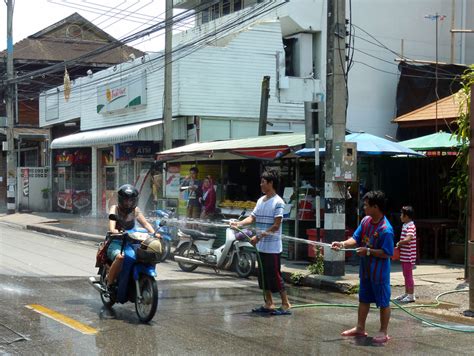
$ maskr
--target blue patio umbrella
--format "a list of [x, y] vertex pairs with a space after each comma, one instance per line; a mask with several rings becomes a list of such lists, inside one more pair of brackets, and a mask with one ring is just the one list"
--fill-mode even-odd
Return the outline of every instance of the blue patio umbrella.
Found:
[[[346, 135], [345, 140], [348, 142], [353, 142], [357, 143], [357, 152], [362, 155], [377, 156], [383, 155], [394, 156], [398, 155], [419, 156], [424, 156], [424, 155], [411, 149], [401, 145], [398, 143], [373, 135], [366, 133], [354, 133]], [[315, 148], [305, 148], [296, 152], [296, 155], [303, 157], [307, 157], [314, 156]], [[319, 148], [320, 154], [324, 154], [324, 148]]]

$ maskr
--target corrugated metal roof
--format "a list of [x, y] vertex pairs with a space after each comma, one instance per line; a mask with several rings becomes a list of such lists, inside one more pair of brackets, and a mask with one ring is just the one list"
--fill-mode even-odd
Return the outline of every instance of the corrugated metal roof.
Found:
[[162, 140], [162, 130], [160, 127], [163, 121], [159, 121], [147, 122], [133, 125], [129, 125], [92, 131], [81, 132], [52, 140], [51, 147], [52, 149], [96, 146], [105, 145], [109, 145], [131, 141], [158, 141]]
[[[392, 121], [401, 125], [407, 123], [418, 121], [436, 120], [436, 118], [439, 120], [453, 120], [459, 117], [460, 103], [462, 100], [462, 96], [461, 92], [459, 92], [439, 100], [438, 99], [437, 110], [436, 114], [436, 102], [431, 103], [425, 106], [403, 115], [396, 118]], [[466, 110], [466, 107], [463, 109]]]
[[160, 152], [159, 156], [171, 155], [169, 156], [178, 155], [182, 155], [207, 151], [224, 151], [247, 148], [254, 148], [277, 147], [289, 148], [301, 145], [305, 143], [305, 134], [282, 134], [280, 135], [275, 135], [261, 136], [243, 139], [197, 143], [187, 145]]

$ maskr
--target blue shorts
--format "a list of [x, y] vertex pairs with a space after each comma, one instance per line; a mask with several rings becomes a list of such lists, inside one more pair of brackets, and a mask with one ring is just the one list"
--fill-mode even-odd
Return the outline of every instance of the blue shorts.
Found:
[[359, 302], [368, 304], [372, 303], [376, 303], [376, 307], [383, 308], [388, 307], [390, 303], [391, 289], [390, 284], [388, 283], [375, 284], [368, 279], [360, 279], [359, 294]]

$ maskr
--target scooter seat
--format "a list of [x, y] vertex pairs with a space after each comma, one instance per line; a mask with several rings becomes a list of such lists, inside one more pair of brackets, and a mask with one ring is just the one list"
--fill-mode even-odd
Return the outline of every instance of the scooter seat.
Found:
[[179, 229], [185, 234], [191, 236], [192, 239], [197, 240], [203, 240], [207, 241], [207, 240], [216, 238], [216, 234], [205, 233], [197, 230], [187, 229], [181, 228], [183, 229]]

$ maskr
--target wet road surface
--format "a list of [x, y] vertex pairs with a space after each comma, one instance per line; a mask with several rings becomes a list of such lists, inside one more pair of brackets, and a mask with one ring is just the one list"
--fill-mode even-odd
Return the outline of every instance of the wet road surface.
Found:
[[[331, 354], [350, 355], [365, 354], [428, 354], [432, 355], [471, 354], [473, 335], [456, 333], [425, 326], [398, 311], [393, 311], [390, 327], [391, 340], [386, 346], [373, 346], [370, 337], [358, 339], [339, 337], [340, 331], [352, 327], [356, 319], [356, 308], [316, 308], [294, 309], [291, 316], [263, 316], [252, 314], [250, 310], [261, 303], [262, 297], [254, 279], [244, 280], [236, 278], [231, 274], [219, 276], [208, 270], [198, 269], [198, 273], [182, 273], [173, 262], [158, 265], [159, 304], [157, 314], [150, 324], [144, 325], [139, 323], [132, 303], [114, 306], [112, 314], [104, 310], [98, 294], [87, 282], [88, 267], [82, 265], [95, 256], [95, 246], [54, 239], [31, 233], [17, 233], [18, 238], [33, 250], [22, 255], [10, 245], [11, 238], [5, 238], [4, 230], [0, 230], [0, 241], [2, 245], [0, 252], [0, 354], [107, 355], [133, 354], [138, 355], [160, 354], [173, 355], [193, 354], [198, 355], [247, 354], [299, 354], [308, 355]], [[292, 304], [321, 303], [356, 303], [356, 297], [303, 288], [288, 288]], [[26, 307], [38, 304], [97, 331], [92, 335], [88, 335]], [[67, 268], [56, 265], [57, 274], [48, 273], [49, 265], [37, 273], [34, 249], [35, 244], [38, 258], [43, 259], [48, 257], [42, 249], [52, 251], [50, 257], [59, 264], [65, 257], [56, 254], [70, 254]], [[367, 330], [371, 336], [378, 330], [378, 313], [373, 309], [368, 318]], [[10, 252], [15, 254], [16, 264], [24, 258], [24, 269], [12, 275], [11, 258], [7, 259]], [[62, 274], [66, 269], [70, 274]]]

